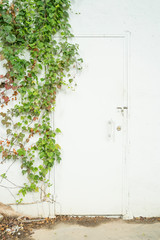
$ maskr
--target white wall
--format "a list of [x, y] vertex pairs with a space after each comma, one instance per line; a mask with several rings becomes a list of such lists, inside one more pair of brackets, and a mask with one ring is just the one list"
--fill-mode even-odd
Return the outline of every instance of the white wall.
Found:
[[156, 216], [160, 216], [160, 176], [159, 172], [160, 164], [160, 115], [159, 111], [160, 107], [160, 96], [159, 92], [160, 86], [160, 73], [159, 69], [160, 57], [160, 13], [159, 15], [160, 4], [159, 0], [102, 0], [99, 1], [95, 0], [73, 0], [73, 12], [80, 12], [80, 14], [71, 14], [71, 24], [75, 35], [82, 34], [121, 34], [128, 30], [131, 34], [130, 49], [130, 75], [129, 92], [130, 102], [129, 111], [130, 119], [129, 123], [130, 141], [129, 157], [128, 161], [129, 175], [129, 209], [132, 216], [143, 216], [147, 217]]

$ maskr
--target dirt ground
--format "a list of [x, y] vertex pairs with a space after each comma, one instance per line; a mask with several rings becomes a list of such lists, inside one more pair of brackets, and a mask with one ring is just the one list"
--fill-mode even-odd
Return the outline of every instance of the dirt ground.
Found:
[[16, 240], [20, 239], [27, 240], [87, 240], [85, 239], [92, 240], [160, 240], [160, 218], [144, 218], [140, 217], [129, 221], [124, 221], [121, 219], [115, 219], [100, 217], [79, 217], [57, 216], [56, 218], [50, 219], [49, 218], [43, 219], [33, 219], [26, 217], [20, 217], [16, 218], [6, 217], [0, 222], [0, 240]]
[[101, 225], [95, 226], [85, 226], [70, 224], [60, 223], [57, 225], [52, 229], [44, 229], [36, 230], [33, 235], [31, 239], [38, 240], [160, 240], [160, 223], [146, 224], [141, 224], [133, 223], [129, 224], [121, 220], [117, 221], [115, 221], [99, 224]]

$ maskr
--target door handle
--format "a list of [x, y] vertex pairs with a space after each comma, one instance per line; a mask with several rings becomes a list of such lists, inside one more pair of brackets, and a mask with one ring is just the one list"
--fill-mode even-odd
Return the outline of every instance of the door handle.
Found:
[[127, 110], [129, 108], [126, 106], [122, 107], [117, 107], [118, 110]]

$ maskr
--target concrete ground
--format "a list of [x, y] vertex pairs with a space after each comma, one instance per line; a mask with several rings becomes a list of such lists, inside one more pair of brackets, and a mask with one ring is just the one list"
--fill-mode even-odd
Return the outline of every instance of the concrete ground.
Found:
[[43, 229], [35, 230], [34, 234], [32, 235], [32, 239], [35, 240], [160, 240], [160, 222], [154, 223], [128, 223], [124, 221], [120, 220], [116, 221], [114, 221], [106, 223], [101, 224], [97, 226], [92, 227], [88, 227], [74, 224], [60, 223], [52, 227], [52, 229]]

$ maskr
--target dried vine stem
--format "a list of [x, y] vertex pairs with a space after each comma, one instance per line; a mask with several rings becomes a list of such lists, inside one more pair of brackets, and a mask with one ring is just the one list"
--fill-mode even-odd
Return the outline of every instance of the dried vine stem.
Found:
[[[38, 191], [42, 182], [49, 186], [51, 186], [47, 178], [48, 173], [53, 166], [55, 161], [61, 162], [60, 147], [55, 140], [55, 136], [60, 132], [60, 128], [53, 131], [50, 122], [50, 114], [54, 109], [57, 90], [60, 91], [62, 85], [72, 86], [73, 79], [70, 72], [72, 68], [80, 69], [81, 60], [78, 54], [78, 45], [70, 43], [68, 39], [73, 37], [70, 31], [69, 18], [68, 12], [70, 8], [71, 4], [69, 0], [15, 0], [11, 3], [7, 0], [0, 0], [0, 59], [6, 71], [5, 75], [0, 73], [0, 104], [1, 110], [0, 115], [1, 119], [1, 123], [6, 130], [6, 136], [0, 140], [0, 151], [2, 155], [1, 162], [12, 161], [21, 161], [22, 175], [27, 175], [28, 182], [24, 184], [17, 194], [25, 196], [27, 192], [34, 192]], [[7, 178], [7, 172], [1, 174], [1, 178]], [[59, 38], [54, 38], [54, 36], [59, 36]], [[21, 202], [22, 198], [18, 201]]]

